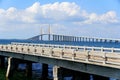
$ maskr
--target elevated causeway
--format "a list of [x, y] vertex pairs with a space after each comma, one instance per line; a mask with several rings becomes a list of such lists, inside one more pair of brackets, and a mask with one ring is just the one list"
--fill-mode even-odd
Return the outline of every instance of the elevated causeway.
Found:
[[13, 43], [5, 45], [0, 45], [0, 54], [1, 56], [5, 56], [9, 57], [8, 62], [9, 62], [8, 67], [7, 74], [6, 72], [6, 77], [9, 77], [10, 70], [11, 66], [10, 61], [11, 63], [11, 58], [15, 58], [25, 60], [37, 62], [47, 64], [53, 65], [53, 76], [54, 80], [61, 80], [58, 73], [59, 67], [62, 67], [68, 69], [82, 72], [91, 74], [98, 75], [106, 77], [110, 77], [118, 79], [120, 79], [120, 49], [118, 48], [111, 48], [95, 47], [79, 46], [61, 45], [42, 44], [41, 44], [23, 43]]

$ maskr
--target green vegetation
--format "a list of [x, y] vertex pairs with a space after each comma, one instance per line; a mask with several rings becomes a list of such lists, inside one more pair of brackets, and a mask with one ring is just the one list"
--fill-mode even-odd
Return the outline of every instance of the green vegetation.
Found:
[[[20, 72], [16, 71], [15, 70], [13, 77], [9, 80], [33, 80], [29, 78], [28, 78], [24, 75], [25, 73], [21, 71], [22, 72], [18, 71]], [[5, 80], [5, 78], [6, 70], [4, 69], [0, 69], [0, 80]]]
[[6, 71], [5, 73], [6, 70], [4, 69], [0, 69], [0, 80], [5, 80], [5, 75]]

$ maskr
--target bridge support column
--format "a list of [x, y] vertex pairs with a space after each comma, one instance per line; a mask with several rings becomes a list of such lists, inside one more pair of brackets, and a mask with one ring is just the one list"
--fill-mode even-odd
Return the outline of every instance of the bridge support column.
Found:
[[63, 70], [59, 67], [57, 66], [54, 66], [53, 69], [53, 80], [63, 80], [62, 71]]
[[27, 61], [26, 66], [26, 75], [28, 78], [32, 78], [32, 62], [31, 61]]
[[5, 68], [5, 57], [4, 56], [0, 56], [0, 68]]
[[63, 34], [63, 41], [65, 41], [65, 36]]
[[64, 41], [63, 36], [62, 34], [62, 41]]
[[101, 76], [95, 75], [93, 75], [93, 80], [100, 80], [98, 79], [103, 80], [110, 80], [108, 79], [110, 78]]
[[49, 33], [48, 38], [49, 42], [51, 39], [51, 35]]
[[6, 75], [6, 80], [10, 80], [9, 79], [11, 80], [12, 76], [13, 78], [14, 71], [16, 71], [18, 69], [19, 61], [20, 60], [10, 57], [8, 59], [8, 63]]
[[42, 73], [41, 80], [48, 80], [48, 64], [42, 64]]
[[61, 39], [61, 35], [59, 35], [59, 41], [63, 40]]
[[54, 35], [54, 41], [56, 41], [56, 35]]
[[12, 77], [13, 77], [14, 68], [13, 63], [13, 59], [14, 58], [10, 57], [8, 59], [8, 65], [6, 75], [6, 80], [8, 80]]
[[43, 39], [43, 35], [39, 36], [41, 37], [41, 42]]
[[80, 43], [82, 41], [80, 36], [79, 39]]
[[52, 38], [53, 36], [52, 40], [53, 39], [54, 42], [54, 36], [53, 34]]

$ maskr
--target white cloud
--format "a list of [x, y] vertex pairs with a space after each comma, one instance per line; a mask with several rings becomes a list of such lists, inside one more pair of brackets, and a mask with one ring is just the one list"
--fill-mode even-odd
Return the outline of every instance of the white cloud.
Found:
[[99, 24], [97, 23], [102, 24], [108, 24], [119, 23], [119, 20], [118, 19], [115, 11], [109, 11], [103, 14], [99, 15], [95, 13], [88, 14], [85, 16], [87, 19], [79, 22], [75, 22], [75, 24], [97, 24], [95, 23]]
[[58, 2], [51, 4], [40, 5], [40, 4], [41, 3], [37, 2], [35, 3], [31, 6], [23, 10], [19, 10], [15, 8], [12, 7], [6, 10], [2, 9], [0, 9], [0, 21], [5, 22], [3, 23], [10, 22], [16, 22], [16, 21], [24, 23], [47, 23], [48, 21], [48, 23], [52, 22], [50, 23], [62, 22], [66, 21], [71, 22], [87, 24], [94, 23], [114, 23], [118, 22], [116, 12], [114, 11], [110, 11], [100, 15], [98, 15], [95, 13], [87, 13], [87, 11], [80, 9], [80, 6], [76, 5], [78, 4], [68, 2], [64, 2], [60, 3]]

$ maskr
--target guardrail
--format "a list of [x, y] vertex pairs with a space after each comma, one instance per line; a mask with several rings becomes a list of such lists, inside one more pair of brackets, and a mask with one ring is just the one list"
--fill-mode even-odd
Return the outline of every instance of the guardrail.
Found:
[[61, 59], [66, 60], [78, 62], [80, 62], [92, 64], [106, 66], [111, 67], [115, 67], [120, 68], [120, 49], [112, 48], [107, 48], [93, 47], [77, 46], [55, 45], [41, 44], [37, 44], [21, 43], [10, 43], [12, 44], [4, 45], [0, 45], [0, 51], [11, 52], [25, 54], [30, 55], [41, 56], [45, 57]]
[[80, 50], [83, 51], [81, 50], [86, 51], [98, 51], [105, 52], [109, 52], [114, 53], [112, 52], [120, 53], [120, 48], [110, 48], [98, 47], [94, 47], [82, 46], [78, 46], [64, 45], [60, 45], [46, 44], [40, 44], [26, 43], [20, 43], [12, 42], [11, 45], [20, 45], [33, 46], [47, 47], [57, 48], [61, 48], [70, 49]]

